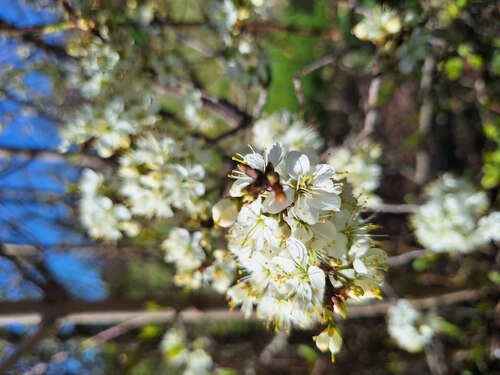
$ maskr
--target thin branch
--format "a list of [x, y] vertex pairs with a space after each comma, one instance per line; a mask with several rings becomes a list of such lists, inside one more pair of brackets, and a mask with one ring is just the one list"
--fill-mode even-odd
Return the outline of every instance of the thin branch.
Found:
[[369, 88], [368, 96], [367, 109], [362, 130], [357, 135], [354, 142], [356, 144], [368, 136], [374, 131], [380, 115], [380, 109], [377, 102], [378, 102], [379, 95], [382, 83], [382, 74], [380, 64], [381, 55], [379, 50], [377, 51], [372, 65], [371, 72], [372, 77]]
[[0, 375], [6, 374], [17, 362], [24, 354], [28, 352], [42, 339], [54, 328], [56, 321], [56, 317], [52, 315], [43, 318], [38, 326], [36, 331], [32, 334], [25, 337], [23, 341], [18, 345], [14, 351], [3, 360], [0, 364]]
[[178, 80], [176, 85], [165, 86], [157, 85], [154, 87], [157, 92], [180, 99], [182, 98], [187, 90], [195, 89], [200, 91], [203, 105], [210, 113], [224, 121], [234, 128], [242, 127], [244, 125], [250, 122], [251, 118], [246, 112], [226, 100], [221, 99], [216, 96], [205, 91], [195, 86], [190, 82]]
[[64, 361], [70, 356], [70, 352], [66, 351], [62, 351], [55, 354], [50, 357], [49, 361], [45, 362], [41, 362], [36, 365], [29, 370], [23, 373], [23, 375], [41, 375], [45, 373], [48, 368], [50, 363], [60, 363]]
[[425, 256], [425, 255], [429, 254], [429, 251], [424, 249], [418, 249], [420, 250], [415, 250], [411, 251], [398, 255], [390, 257], [389, 257], [385, 263], [389, 266], [392, 267], [403, 265], [408, 263], [419, 257]]
[[288, 342], [288, 335], [283, 331], [279, 331], [273, 338], [264, 348], [261, 352], [259, 356], [259, 361], [262, 365], [267, 366], [271, 363], [273, 357], [285, 348]]
[[0, 179], [2, 179], [10, 175], [20, 171], [28, 166], [33, 163], [34, 159], [33, 157], [26, 158], [28, 159], [23, 160], [19, 163], [16, 166], [15, 162], [14, 165], [8, 165], [6, 169], [0, 172]]
[[338, 51], [326, 55], [310, 64], [305, 67], [298, 72], [294, 75], [293, 82], [295, 93], [301, 107], [305, 107], [305, 98], [302, 89], [301, 83], [301, 79], [305, 76], [325, 66], [333, 63], [337, 61], [337, 60], [351, 51], [350, 49], [346, 49]]
[[[484, 297], [492, 293], [498, 293], [497, 288], [495, 287], [484, 287], [479, 289], [475, 288], [462, 290], [429, 297], [414, 299], [409, 299], [410, 301], [417, 309], [424, 310], [440, 306], [457, 304], [458, 303], [474, 301]], [[393, 305], [396, 301], [386, 301], [382, 302], [369, 303], [361, 306], [349, 306], [347, 309], [348, 317], [353, 318], [364, 318], [385, 315], [389, 307]]]
[[8, 260], [18, 269], [25, 279], [37, 286], [40, 290], [44, 291], [46, 287], [46, 284], [42, 282], [39, 278], [35, 277], [27, 266], [17, 257], [9, 254], [4, 244], [0, 244], [0, 255]]
[[2, 20], [0, 20], [0, 35], [5, 35], [9, 37], [16, 37], [28, 34], [44, 34], [47, 28], [56, 27], [60, 24], [44, 25], [40, 25], [32, 26], [28, 27], [18, 28], [13, 25]]
[[318, 37], [322, 39], [333, 40], [339, 39], [340, 35], [339, 30], [331, 28], [326, 29], [322, 28], [312, 28], [298, 27], [294, 25], [283, 25], [266, 22], [249, 22], [241, 24], [240, 29], [243, 32], [254, 34], [262, 33], [279, 32], [287, 34], [295, 34], [303, 36]]
[[432, 375], [447, 375], [448, 371], [446, 364], [444, 360], [445, 359], [441, 342], [438, 339], [434, 338], [429, 345], [425, 347], [425, 354], [428, 367]]
[[422, 97], [422, 104], [420, 108], [419, 115], [418, 131], [421, 138], [419, 148], [416, 153], [415, 182], [419, 184], [423, 184], [428, 180], [430, 172], [430, 165], [431, 161], [429, 152], [426, 147], [425, 139], [429, 132], [432, 124], [433, 114], [432, 85], [436, 61], [434, 56], [431, 54], [426, 57], [423, 66], [420, 88]]
[[382, 203], [377, 205], [372, 208], [370, 207], [364, 208], [365, 211], [371, 211], [384, 213], [405, 214], [409, 214], [413, 213], [417, 210], [418, 206], [413, 204], [390, 204]]

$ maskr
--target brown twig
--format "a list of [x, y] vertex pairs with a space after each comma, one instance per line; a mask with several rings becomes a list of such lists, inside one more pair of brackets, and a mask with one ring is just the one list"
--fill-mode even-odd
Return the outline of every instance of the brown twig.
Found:
[[295, 93], [301, 107], [305, 106], [305, 98], [302, 89], [301, 82], [301, 78], [325, 66], [333, 63], [337, 61], [337, 60], [351, 51], [350, 49], [345, 49], [343, 50], [337, 51], [326, 55], [310, 64], [305, 67], [298, 72], [294, 75], [293, 82]]
[[190, 82], [178, 80], [176, 85], [164, 86], [156, 85], [155, 89], [160, 93], [180, 99], [184, 95], [187, 90], [195, 89], [200, 91], [203, 105], [207, 110], [215, 116], [226, 122], [234, 128], [240, 127], [248, 122], [251, 117], [244, 111], [226, 100], [221, 99], [214, 95], [202, 90], [198, 87], [196, 87]]
[[5, 35], [9, 37], [15, 37], [22, 36], [27, 34], [31, 34], [44, 33], [46, 28], [57, 25], [39, 25], [27, 27], [18, 28], [11, 24], [4, 21], [0, 20], [0, 35]]

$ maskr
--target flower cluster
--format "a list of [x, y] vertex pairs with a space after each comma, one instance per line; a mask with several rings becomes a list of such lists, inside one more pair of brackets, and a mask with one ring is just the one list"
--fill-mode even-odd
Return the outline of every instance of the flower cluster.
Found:
[[375, 6], [368, 8], [364, 8], [359, 12], [363, 15], [364, 19], [353, 28], [353, 34], [358, 38], [362, 40], [367, 40], [377, 44], [382, 43], [393, 34], [397, 34], [402, 28], [402, 22], [397, 13], [393, 10], [384, 6], [375, 5]]
[[[97, 154], [104, 158], [112, 156], [117, 150], [129, 147], [131, 143], [131, 136], [156, 122], [159, 108], [144, 80], [137, 79], [138, 84], [130, 87], [130, 76], [141, 76], [140, 66], [131, 66], [129, 58], [121, 58], [119, 53], [101, 42], [93, 41], [86, 49], [76, 44], [69, 52], [81, 59], [80, 72], [72, 75], [72, 85], [79, 91], [85, 102], [63, 130], [62, 135], [64, 141], [61, 147], [66, 150], [70, 143], [82, 144], [92, 139]], [[123, 79], [126, 74], [129, 79]]]
[[477, 191], [465, 178], [457, 178], [450, 174], [444, 174], [441, 178], [429, 185], [426, 190], [427, 202], [419, 206], [411, 220], [418, 241], [427, 248], [438, 253], [444, 252], [455, 253], [469, 253], [492, 240], [499, 240], [500, 221], [498, 220], [500, 213], [495, 211], [488, 216], [479, 218], [487, 210], [488, 202], [486, 194], [481, 191]]
[[199, 200], [205, 193], [205, 186], [203, 182], [205, 170], [201, 164], [183, 165], [176, 162], [181, 156], [181, 150], [173, 139], [163, 136], [155, 137], [151, 135], [142, 137], [138, 140], [135, 148], [126, 153], [120, 160], [120, 168], [118, 173], [123, 179], [123, 183], [120, 188], [121, 192], [130, 202], [132, 213], [149, 218], [153, 217], [168, 218], [173, 216], [173, 208], [184, 210], [195, 215], [200, 208]]
[[231, 39], [232, 29], [236, 24], [238, 20], [238, 11], [234, 4], [233, 0], [224, 0], [220, 1], [216, 0], [212, 0], [210, 3], [210, 20], [214, 25], [217, 29], [222, 39], [226, 45], [230, 45], [232, 41]]
[[318, 151], [324, 146], [324, 141], [316, 129], [311, 126], [306, 124], [296, 116], [287, 111], [281, 111], [281, 112], [265, 117], [255, 122], [252, 129], [252, 144], [261, 149], [269, 148], [278, 139], [286, 149], [300, 151]]
[[140, 217], [148, 219], [156, 218], [163, 219], [172, 217], [177, 210], [187, 212], [191, 218], [206, 217], [209, 203], [205, 200], [206, 187], [204, 183], [205, 169], [198, 161], [198, 157], [203, 157], [210, 166], [209, 156], [202, 152], [189, 152], [190, 158], [186, 157], [187, 149], [197, 146], [187, 139], [183, 146], [169, 137], [149, 134], [137, 138], [134, 147], [124, 152], [119, 161], [119, 165], [116, 172], [118, 179], [113, 181], [113, 186], [109, 186], [110, 182], [104, 180], [104, 175], [88, 169], [83, 172], [81, 184], [80, 219], [91, 238], [115, 241], [121, 238], [123, 230], [129, 236], [137, 236], [138, 226], [131, 217]]
[[165, 261], [175, 265], [176, 274], [174, 278], [174, 282], [177, 286], [184, 287], [191, 289], [198, 289], [203, 285], [210, 286], [216, 291], [220, 293], [225, 293], [235, 278], [236, 263], [228, 253], [222, 250], [217, 249], [209, 256], [211, 248], [210, 243], [210, 234], [197, 231], [191, 234], [185, 228], [173, 228], [170, 232], [168, 238], [162, 243], [162, 247], [165, 251]]
[[[320, 164], [310, 156], [296, 151], [286, 151], [280, 143], [276, 143], [261, 154], [254, 152], [233, 158], [240, 164], [232, 176], [235, 180], [230, 191], [232, 198], [241, 207], [235, 221], [229, 229], [228, 246], [244, 274], [227, 292], [232, 308], [240, 305], [245, 314], [250, 314], [255, 304], [258, 317], [274, 324], [277, 330], [289, 331], [292, 327], [309, 328], [320, 321], [328, 322], [330, 329], [335, 327], [333, 311], [338, 312], [345, 316], [344, 303], [350, 298], [358, 298], [377, 295], [379, 286], [383, 280], [382, 272], [385, 253], [374, 246], [367, 233], [367, 225], [359, 216], [360, 207], [348, 186], [334, 182], [335, 170], [327, 164]], [[228, 215], [217, 210], [219, 221], [224, 218], [227, 225], [234, 217], [234, 207], [227, 201], [223, 206], [228, 210]], [[316, 342], [320, 349], [325, 349], [324, 340], [322, 335]]]
[[140, 228], [138, 224], [132, 221], [132, 215], [129, 209], [123, 205], [114, 203], [112, 199], [104, 194], [104, 176], [90, 169], [84, 169], [81, 177], [80, 184], [81, 198], [79, 204], [80, 221], [88, 233], [92, 238], [116, 241], [122, 237], [122, 231], [126, 232], [127, 235], [132, 237], [137, 235]]
[[205, 351], [206, 343], [203, 337], [188, 343], [186, 332], [180, 327], [173, 326], [164, 335], [160, 346], [168, 365], [174, 368], [184, 375], [203, 375], [212, 373], [213, 361], [209, 354]]
[[335, 177], [340, 180], [345, 178], [353, 187], [353, 194], [361, 200], [368, 207], [373, 207], [380, 203], [380, 198], [373, 192], [379, 187], [382, 170], [381, 166], [377, 163], [382, 153], [382, 149], [380, 145], [365, 139], [360, 143], [352, 147], [347, 146], [337, 149], [328, 160], [328, 164], [335, 168], [338, 172]]
[[396, 305], [390, 307], [388, 313], [388, 331], [390, 335], [402, 349], [412, 353], [418, 352], [424, 349], [427, 344], [429, 344], [435, 334], [440, 331], [440, 327], [444, 321], [432, 311], [424, 315], [419, 311], [414, 308], [410, 301], [403, 299], [399, 299]]

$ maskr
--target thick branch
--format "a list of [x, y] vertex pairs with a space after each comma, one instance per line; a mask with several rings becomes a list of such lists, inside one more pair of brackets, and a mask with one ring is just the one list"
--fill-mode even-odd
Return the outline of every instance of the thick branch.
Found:
[[[16, 322], [31, 323], [40, 319], [41, 315], [48, 311], [56, 311], [67, 320], [82, 324], [115, 324], [135, 319], [129, 322], [129, 327], [135, 326], [140, 322], [144, 324], [167, 322], [173, 319], [177, 310], [179, 316], [185, 321], [226, 321], [232, 319], [240, 320], [244, 319], [243, 313], [228, 311], [226, 307], [226, 303], [223, 299], [205, 295], [189, 296], [184, 297], [177, 294], [172, 294], [167, 297], [155, 301], [147, 300], [109, 300], [97, 302], [67, 301], [49, 304], [37, 301], [5, 303], [0, 304], [0, 325]], [[409, 300], [419, 309], [424, 309], [476, 300], [497, 292], [496, 288], [485, 287], [478, 289], [468, 289], [429, 297]], [[364, 305], [358, 305], [348, 306], [348, 317], [353, 318], [366, 318], [384, 315], [396, 301], [372, 301]], [[151, 302], [167, 307], [154, 312], [147, 312], [147, 306]], [[255, 320], [255, 315], [250, 318]]]
[[73, 165], [84, 167], [89, 167], [95, 169], [100, 169], [107, 163], [96, 156], [75, 154], [65, 154], [49, 150], [31, 150], [2, 146], [0, 149], [0, 158], [8, 158], [13, 156], [25, 158], [36, 158], [45, 162], [66, 162], [70, 160]]

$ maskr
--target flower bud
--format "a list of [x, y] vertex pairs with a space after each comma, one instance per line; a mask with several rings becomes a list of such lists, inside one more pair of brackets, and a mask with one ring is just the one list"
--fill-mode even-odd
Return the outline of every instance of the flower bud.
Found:
[[237, 206], [235, 202], [228, 198], [223, 199], [218, 201], [212, 208], [212, 214], [215, 225], [225, 228], [231, 226], [235, 221], [238, 215], [238, 210]]

